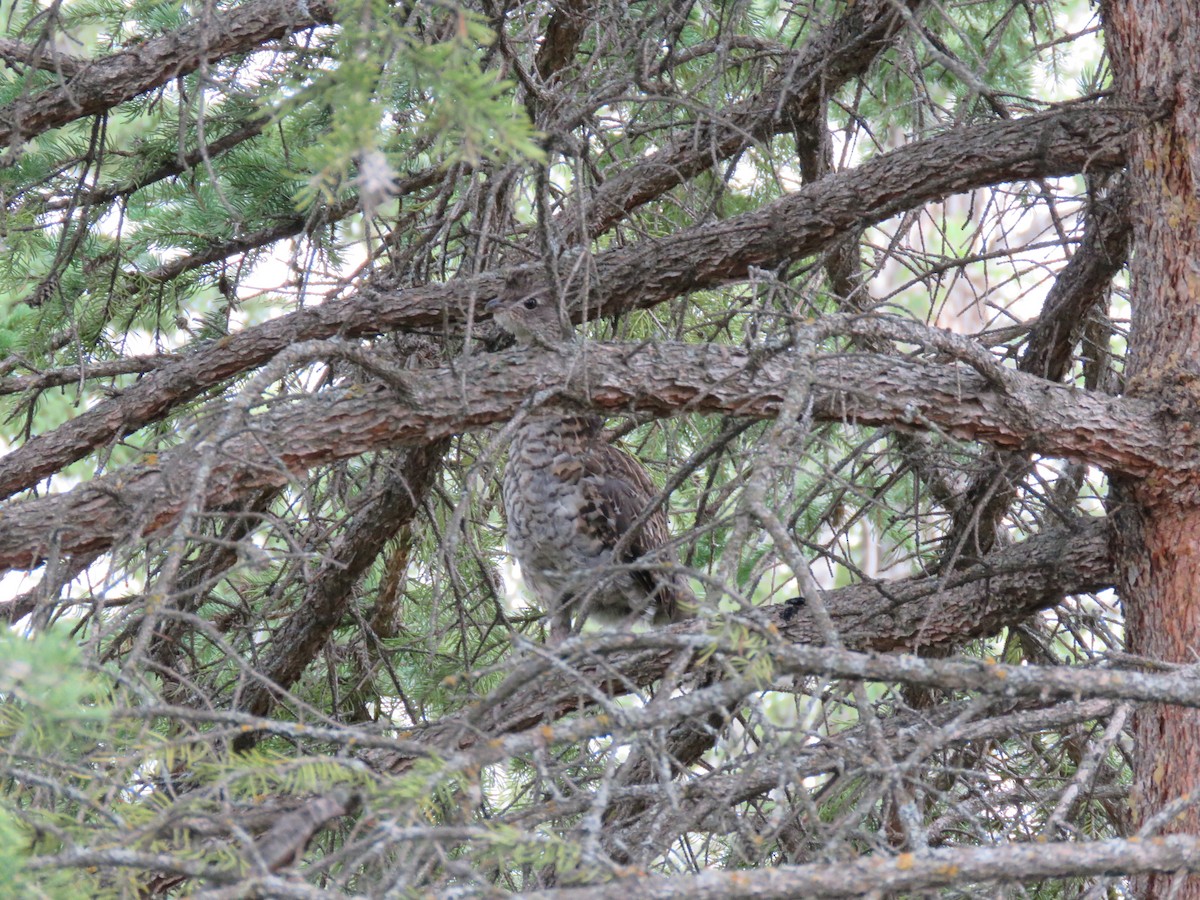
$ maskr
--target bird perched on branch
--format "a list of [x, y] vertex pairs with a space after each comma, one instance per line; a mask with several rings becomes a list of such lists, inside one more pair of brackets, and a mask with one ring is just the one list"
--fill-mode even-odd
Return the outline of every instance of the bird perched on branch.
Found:
[[[664, 507], [652, 508], [659, 494], [639, 460], [603, 440], [600, 417], [534, 409], [516, 431], [502, 481], [509, 548], [519, 563], [526, 583], [551, 617], [551, 641], [561, 641], [586, 618], [631, 622], [646, 618], [660, 624], [685, 618], [695, 609], [695, 597], [687, 587], [670, 544], [667, 516]], [[498, 323], [526, 346], [560, 347], [574, 340], [571, 325], [553, 301], [529, 295], [516, 299], [494, 299], [486, 305]]]

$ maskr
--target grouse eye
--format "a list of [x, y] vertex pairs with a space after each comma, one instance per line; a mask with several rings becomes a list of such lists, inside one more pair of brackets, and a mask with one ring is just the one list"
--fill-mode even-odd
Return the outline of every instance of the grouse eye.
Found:
[[523, 306], [527, 309], [531, 310], [537, 307], [538, 303], [537, 298], [533, 297], [528, 297], [523, 302]]

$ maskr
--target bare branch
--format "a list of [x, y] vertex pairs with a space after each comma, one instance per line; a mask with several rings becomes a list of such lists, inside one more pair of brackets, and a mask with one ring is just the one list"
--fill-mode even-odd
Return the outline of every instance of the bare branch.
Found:
[[6, 38], [0, 40], [0, 58], [6, 61], [10, 66], [23, 65], [40, 70], [57, 73], [68, 78], [73, 77], [89, 65], [87, 60], [61, 52], [48, 42], [29, 44]]
[[[341, 620], [351, 600], [353, 587], [396, 532], [416, 517], [440, 468], [448, 441], [442, 441], [407, 452], [393, 459], [388, 475], [377, 496], [354, 516], [324, 562], [311, 578], [304, 598], [293, 615], [274, 637], [269, 654], [259, 668], [267, 680], [249, 685], [240, 695], [237, 706], [255, 715], [265, 715], [273, 706], [273, 697], [265, 682], [287, 691], [301, 675]], [[246, 749], [254, 744], [254, 735], [249, 733], [236, 740], [236, 749]]]
[[[606, 885], [529, 892], [517, 895], [524, 900], [627, 900], [631, 895], [648, 900], [725, 900], [736, 897], [751, 900], [789, 900], [796, 897], [842, 897], [901, 891], [922, 891], [944, 886], [987, 882], [1018, 883], [1056, 877], [1154, 872], [1200, 871], [1200, 837], [1172, 835], [1148, 840], [1111, 840], [1076, 843], [1005, 844], [991, 847], [942, 849], [814, 865], [765, 867], [751, 871], [710, 870], [696, 875], [675, 877], [645, 876], [618, 880]], [[439, 896], [462, 896], [457, 890]]]

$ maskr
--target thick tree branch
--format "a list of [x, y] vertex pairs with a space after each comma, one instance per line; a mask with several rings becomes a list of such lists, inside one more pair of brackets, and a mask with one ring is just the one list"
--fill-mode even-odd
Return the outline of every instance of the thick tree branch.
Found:
[[17, 100], [0, 109], [0, 145], [18, 146], [22, 142], [84, 116], [103, 112], [118, 104], [196, 70], [201, 64], [257, 49], [263, 43], [318, 24], [333, 23], [333, 4], [322, 0], [253, 0], [232, 9], [198, 16], [196, 22], [123, 51], [91, 62], [63, 84]]
[[1077, 341], [1087, 315], [1107, 296], [1113, 277], [1125, 266], [1128, 256], [1132, 225], [1129, 215], [1129, 192], [1120, 179], [1115, 179], [1108, 195], [1094, 200], [1085, 219], [1085, 232], [1076, 253], [1056, 279], [1018, 365], [1019, 370], [1057, 381], [1063, 380], [1069, 370], [1071, 350]]
[[[988, 555], [983, 560], [956, 570], [952, 575], [849, 586], [830, 593], [828, 602], [834, 623], [847, 646], [878, 651], [916, 651], [920, 648], [993, 635], [1060, 601], [1066, 595], [1098, 591], [1112, 586], [1114, 576], [1110, 557], [1108, 523], [1103, 519], [1075, 521], [1069, 529], [1056, 529]], [[782, 635], [791, 642], [805, 644], [817, 641], [817, 628], [804, 609], [784, 607], [773, 609], [772, 620]]]
[[[802, 188], [751, 213], [686, 229], [666, 238], [641, 241], [629, 247], [596, 256], [566, 286], [570, 300], [583, 307], [582, 289], [587, 286], [589, 305], [607, 314], [650, 306], [669, 298], [745, 279], [753, 268], [766, 268], [817, 252], [848, 233], [953, 194], [1003, 182], [1104, 170], [1122, 165], [1124, 139], [1148, 120], [1144, 111], [1082, 106], [1061, 109], [1020, 119], [958, 129], [902, 148]], [[507, 290], [535, 291], [543, 287], [540, 266], [528, 266], [510, 275]], [[559, 263], [560, 270], [571, 273], [569, 259]]]
[[[1066, 174], [1122, 164], [1122, 138], [1146, 120], [1142, 112], [1092, 107], [1074, 107], [1019, 120], [994, 123], [959, 130], [909, 146], [809, 186], [755, 212], [580, 260], [578, 276], [567, 284], [573, 302], [595, 314], [647, 307], [692, 291], [712, 288], [747, 277], [751, 269], [814, 253], [844, 233], [952, 193], [1015, 179]], [[371, 285], [353, 296], [293, 313], [203, 347], [141, 380], [120, 396], [102, 402], [51, 432], [35, 437], [0, 460], [0, 498], [26, 488], [113, 439], [130, 434], [222, 381], [263, 363], [292, 343], [327, 336], [363, 337], [393, 330], [458, 328], [482, 307], [480, 300], [510, 292], [528, 293], [544, 289], [541, 263], [410, 290]], [[569, 274], [571, 267], [565, 260], [560, 268]]]
[[771, 356], [718, 345], [659, 344], [650, 346], [594, 343], [561, 352], [510, 351], [459, 360], [452, 368], [405, 373], [403, 396], [382, 385], [344, 389], [290, 402], [270, 412], [245, 418], [238, 435], [215, 447], [203, 435], [145, 465], [132, 465], [61, 495], [9, 505], [0, 534], [0, 568], [33, 567], [53, 551], [66, 555], [103, 549], [123, 535], [150, 534], [172, 522], [184, 507], [198, 465], [212, 463], [200, 508], [223, 506], [261, 488], [282, 485], [310, 468], [394, 445], [419, 445], [510, 418], [527, 397], [560, 395], [570, 402], [609, 412], [638, 411], [666, 417], [692, 412], [764, 418], [775, 416], [792, 380], [802, 376], [814, 385], [814, 413], [817, 419], [933, 430], [960, 440], [983, 441], [999, 447], [1073, 459], [1137, 477], [1153, 472], [1182, 490], [1195, 490], [1200, 459], [1200, 435], [1148, 399], [1118, 398], [1051, 384], [1036, 377], [997, 368], [999, 384], [963, 367], [864, 354], [820, 357], [810, 364], [787, 351]]
[[[542, 718], [493, 719], [489, 708], [486, 716], [468, 715], [461, 720], [444, 720], [412, 734], [415, 743], [398, 743], [376, 759], [380, 767], [405, 769], [413, 759], [434, 751], [452, 771], [493, 764], [558, 743], [572, 743], [606, 735], [635, 735], [717, 710], [755, 683], [751, 678], [735, 677], [664, 702], [634, 709], [606, 705], [603, 715], [574, 718], [552, 725], [545, 724], [595, 702], [594, 695], [607, 690], [616, 696], [630, 691], [623, 675], [639, 651], [633, 648], [625, 656], [582, 654], [565, 661], [575, 663], [568, 676], [550, 677], [545, 660], [514, 673], [507, 682], [529, 697], [546, 688], [541, 682], [570, 682], [575, 690], [574, 703], [558, 708], [544, 707]], [[790, 645], [779, 642], [761, 651], [769, 656], [775, 677], [806, 676], [917, 685], [1004, 699], [1021, 698], [1090, 700], [1109, 699], [1200, 709], [1200, 681], [1194, 666], [1162, 672], [1104, 668], [1081, 669], [1068, 666], [1017, 666], [976, 659], [930, 660], [907, 654], [877, 654], [822, 647]], [[723, 655], [745, 661], [747, 650], [741, 635], [727, 640], [708, 634], [689, 634], [678, 626], [644, 637], [632, 635], [607, 639], [608, 651], [639, 645], [669, 656], [690, 651], [698, 656]], [[208, 714], [212, 721], [246, 721], [231, 713]], [[264, 730], [293, 729], [294, 725], [265, 723]], [[486, 721], [498, 721], [503, 727], [493, 730], [480, 727]], [[574, 648], [566, 644], [559, 652], [566, 654]], [[321, 739], [334, 733], [324, 728]], [[338, 741], [358, 740], [341, 736]]]
[[336, 788], [326, 794], [310, 799], [294, 810], [282, 815], [255, 843], [253, 848], [244, 853], [247, 863], [252, 867], [275, 872], [298, 861], [315, 834], [327, 826], [331, 820], [354, 814], [361, 807], [361, 796], [356, 792], [343, 788]]
[[[1109, 586], [1115, 577], [1109, 555], [1107, 521], [1079, 522], [1079, 529], [1054, 531], [1029, 539], [962, 570], [952, 579], [918, 577], [889, 583], [856, 585], [828, 592], [825, 607], [845, 648], [879, 652], [912, 651], [944, 640], [962, 640], [994, 634], [1002, 627], [1015, 625], [1059, 599], [1061, 594], [1090, 592]], [[502, 691], [481, 701], [469, 714], [470, 730], [446, 721], [439, 726], [459, 732], [498, 735], [532, 727], [594, 703], [579, 686], [604, 686], [616, 696], [627, 692], [630, 686], [645, 687], [659, 680], [675, 659], [676, 648], [654, 648], [577, 661], [565, 677], [560, 670], [546, 671], [543, 659], [516, 673], [509, 682], [520, 687], [509, 696]], [[813, 640], [817, 630], [808, 612], [789, 603], [758, 609], [764, 627], [778, 632], [783, 640], [804, 646]], [[685, 625], [671, 629], [683, 633], [695, 628]], [[1045, 578], [1053, 583], [1043, 587], [1036, 583]]]
[[[878, 55], [888, 47], [904, 20], [897, 10], [900, 0], [866, 0], [850, 7], [839, 20], [819, 32], [775, 74], [761, 92], [722, 112], [719, 118], [702, 118], [679, 139], [600, 185], [583, 203], [586, 219], [586, 237], [593, 237], [606, 230], [627, 213], [759, 141], [794, 128], [798, 122], [818, 115], [822, 99], [837, 91], [848, 80], [865, 72]], [[561, 215], [569, 223], [580, 217], [576, 209], [570, 207]], [[905, 0], [905, 6], [915, 10], [924, 4], [922, 0]], [[583, 236], [572, 233], [570, 243], [581, 241]]]

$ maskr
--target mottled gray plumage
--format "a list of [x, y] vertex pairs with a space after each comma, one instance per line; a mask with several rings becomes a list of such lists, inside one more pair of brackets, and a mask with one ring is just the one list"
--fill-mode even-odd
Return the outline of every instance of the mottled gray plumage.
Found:
[[[687, 587], [671, 550], [666, 511], [659, 507], [628, 540], [620, 559], [613, 560], [613, 551], [632, 525], [657, 498], [657, 491], [642, 465], [633, 457], [603, 440], [600, 418], [589, 415], [569, 415], [534, 410], [515, 433], [503, 479], [508, 547], [519, 563], [527, 585], [550, 615], [552, 640], [561, 640], [586, 617], [615, 621], [634, 621], [645, 617], [659, 623], [685, 618], [694, 608], [694, 597]], [[494, 300], [487, 305], [499, 324], [524, 344], [554, 346], [571, 340], [572, 332], [553, 303], [529, 296], [518, 300]], [[649, 555], [643, 567], [636, 564]]]

